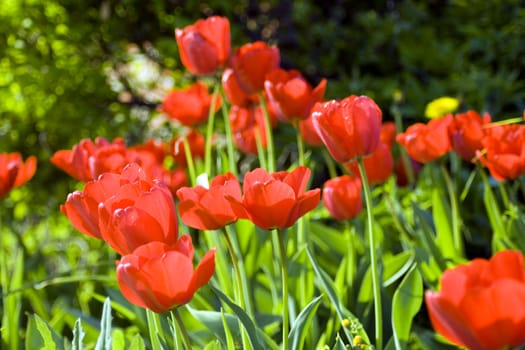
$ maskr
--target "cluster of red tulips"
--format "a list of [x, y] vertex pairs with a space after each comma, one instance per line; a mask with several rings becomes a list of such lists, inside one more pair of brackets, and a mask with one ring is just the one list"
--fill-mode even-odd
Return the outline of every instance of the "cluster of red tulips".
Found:
[[[487, 168], [495, 179], [501, 181], [516, 179], [525, 172], [525, 126], [518, 124], [493, 123], [489, 114], [481, 115], [475, 111], [446, 115], [410, 126], [402, 133], [393, 122], [383, 122], [381, 110], [371, 97], [351, 95], [340, 100], [324, 100], [326, 80], [313, 87], [299, 71], [281, 69], [279, 49], [262, 42], [248, 43], [231, 52], [229, 20], [221, 17], [211, 17], [174, 32], [184, 68], [199, 77], [222, 73], [215, 92], [210, 94], [206, 83], [199, 81], [188, 87], [169, 91], [158, 110], [189, 131], [168, 142], [150, 140], [141, 145], [127, 146], [121, 138], [110, 141], [102, 137], [82, 140], [70, 150], [58, 150], [51, 159], [52, 163], [76, 179], [85, 183], [84, 189], [70, 194], [61, 209], [77, 230], [91, 237], [104, 240], [120, 257], [116, 264], [118, 282], [123, 295], [134, 304], [161, 314], [189, 302], [196, 291], [212, 278], [215, 267], [215, 249], [208, 251], [194, 269], [194, 249], [190, 235], [179, 235], [178, 213], [186, 226], [201, 230], [219, 230], [240, 220], [248, 220], [263, 230], [276, 230], [282, 239], [284, 231], [321, 203], [321, 189], [309, 189], [311, 170], [305, 165], [303, 141], [310, 147], [325, 148], [341, 168], [324, 182], [322, 203], [335, 220], [353, 219], [363, 211], [362, 194], [369, 196], [369, 187], [386, 182], [394, 173], [400, 186], [409, 185], [425, 163], [432, 162], [452, 151], [464, 160]], [[514, 249], [495, 253], [491, 260], [478, 259], [449, 269], [441, 276], [441, 291], [427, 291], [425, 300], [431, 321], [436, 331], [452, 343], [472, 349], [497, 349], [525, 344], [525, 268], [522, 254]], [[225, 123], [226, 137], [240, 152], [257, 156], [261, 166], [244, 172], [241, 182], [236, 165], [226, 165], [214, 173], [210, 166], [204, 168], [211, 180], [198, 183], [192, 162], [198, 159], [211, 160], [205, 148], [213, 146], [218, 137], [203, 134], [197, 129], [221, 110], [226, 114]], [[31, 178], [37, 167], [33, 156], [24, 164], [19, 154], [0, 154], [0, 198]], [[281, 123], [291, 124], [297, 134], [297, 160], [286, 170], [275, 169], [273, 131]], [[380, 296], [375, 263], [373, 232], [369, 231], [377, 329], [381, 329]], [[237, 156], [228, 148], [228, 160], [233, 163]], [[287, 313], [283, 320], [283, 332], [288, 332]], [[371, 215], [369, 200], [365, 198], [367, 215]], [[381, 349], [381, 338], [379, 334], [376, 346]], [[401, 155], [408, 154], [404, 162]]]

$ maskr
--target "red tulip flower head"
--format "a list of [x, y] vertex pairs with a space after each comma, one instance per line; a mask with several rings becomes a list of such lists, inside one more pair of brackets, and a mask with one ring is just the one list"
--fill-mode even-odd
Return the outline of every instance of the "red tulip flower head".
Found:
[[405, 132], [397, 135], [396, 140], [400, 144], [405, 148], [407, 152], [412, 158], [421, 163], [425, 163], [430, 162], [444, 155], [450, 151], [451, 147], [449, 132], [449, 128], [454, 119], [450, 114], [443, 117], [431, 120], [428, 124], [418, 123], [409, 126]]
[[239, 218], [238, 213], [244, 211], [241, 203], [242, 197], [240, 184], [235, 176], [230, 173], [217, 176], [210, 182], [208, 189], [202, 186], [188, 187], [183, 187], [177, 191], [177, 196], [180, 201], [178, 208], [183, 222], [188, 226], [202, 230], [212, 230], [220, 228], [235, 221]]
[[481, 151], [483, 149], [482, 140], [485, 135], [485, 131], [484, 126], [491, 122], [491, 116], [487, 112], [482, 118], [478, 112], [472, 110], [464, 113], [456, 114], [449, 130], [452, 149], [462, 158], [468, 161], [472, 161], [475, 156], [477, 151]]
[[247, 173], [244, 178], [243, 188], [244, 192], [243, 204], [247, 217], [256, 225], [263, 229], [284, 228], [290, 227], [302, 216], [316, 207], [320, 200], [320, 189], [305, 191], [311, 171], [308, 167], [300, 166], [290, 172], [283, 171], [270, 174], [263, 169], [259, 168]]
[[193, 263], [194, 250], [190, 235], [182, 235], [173, 247], [161, 242], [151, 242], [139, 247], [116, 263], [117, 267], [117, 279], [122, 293], [127, 300], [140, 307], [149, 309], [158, 313], [162, 313], [191, 301], [196, 291], [210, 280], [215, 270], [215, 249], [208, 251], [194, 270]]
[[396, 142], [396, 127], [394, 122], [389, 121], [382, 123], [380, 134], [380, 140], [388, 146], [390, 150], [392, 150]]
[[525, 125], [510, 124], [512, 125], [502, 125], [491, 127], [485, 129], [485, 135], [482, 140], [484, 152], [477, 152], [478, 157], [482, 164], [487, 167], [494, 178], [499, 181], [503, 181], [511, 179], [515, 179], [525, 173]]
[[425, 299], [431, 322], [436, 331], [451, 342], [472, 350], [495, 350], [518, 347], [525, 344], [525, 277], [525, 269], [523, 255], [517, 251], [506, 250], [495, 254], [490, 260], [480, 259], [474, 259], [470, 263], [446, 270], [441, 277], [441, 291], [426, 291]]
[[[248, 105], [244, 107], [235, 105], [231, 107], [229, 115], [229, 120], [232, 132], [233, 141], [236, 147], [244, 153], [247, 154], [257, 154], [257, 138], [259, 136], [262, 148], [266, 148], [267, 144], [266, 121], [261, 106], [257, 105]], [[274, 127], [277, 122], [275, 115], [270, 107], [268, 110], [271, 126]]]
[[307, 118], [300, 121], [299, 124], [299, 131], [303, 140], [310, 146], [322, 146], [323, 142], [317, 133], [317, 131], [314, 126], [313, 121], [311, 114]]
[[13, 189], [21, 186], [31, 179], [36, 171], [37, 164], [37, 160], [35, 156], [28, 157], [24, 163], [21, 155], [17, 152], [11, 153], [0, 153], [0, 199], [5, 197]]
[[170, 142], [169, 148], [169, 152], [175, 161], [175, 165], [185, 167], [188, 165], [184, 147], [183, 139], [185, 139], [189, 146], [191, 155], [193, 160], [198, 159], [204, 158], [205, 148], [205, 140], [204, 136], [196, 129], [191, 129], [183, 136], [178, 136], [173, 138]]
[[322, 100], [326, 89], [326, 79], [322, 80], [317, 87], [312, 88], [298, 70], [291, 70], [287, 71], [279, 68], [272, 71], [267, 75], [264, 85], [266, 94], [273, 105], [277, 113], [277, 117], [284, 122], [290, 122], [295, 119], [303, 120], [307, 118], [313, 104]]
[[232, 105], [245, 107], [259, 103], [259, 97], [256, 93], [252, 94], [248, 94], [240, 87], [236, 77], [235, 76], [233, 69], [229, 68], [224, 70], [222, 77], [222, 86], [224, 90], [226, 96]]
[[314, 126], [323, 142], [334, 159], [339, 162], [344, 163], [360, 156], [366, 156], [372, 154], [379, 144], [381, 126], [382, 114], [381, 110], [373, 100], [366, 96], [355, 96], [353, 95], [340, 101], [333, 100], [322, 103], [316, 103], [311, 111]]
[[181, 29], [175, 29], [175, 35], [179, 50], [182, 63], [189, 71], [196, 75], [203, 75], [210, 74], [214, 72], [228, 61], [230, 54], [230, 25], [227, 18], [217, 16], [213, 16], [206, 19], [200, 19], [194, 24]]
[[[167, 114], [169, 118], [176, 120], [183, 125], [191, 127], [202, 124], [207, 121], [212, 103], [213, 96], [209, 94], [207, 86], [201, 82], [197, 82], [192, 85], [183, 89], [174, 89], [167, 93], [160, 108], [160, 110]], [[219, 98], [215, 103], [215, 107], [213, 112], [217, 112], [220, 108], [221, 104]]]
[[117, 252], [122, 255], [129, 254], [141, 245], [154, 241], [159, 241], [171, 245], [176, 243], [178, 236], [178, 224], [174, 201], [170, 191], [162, 182], [149, 180], [137, 164], [133, 163], [124, 169], [117, 184], [110, 174], [104, 174], [97, 181], [111, 181], [106, 186], [115, 185], [112, 195], [99, 204], [98, 209], [100, 236], [105, 241]]
[[264, 87], [264, 82], [267, 74], [280, 66], [280, 53], [278, 48], [269, 45], [258, 40], [257, 42], [246, 44], [237, 49], [231, 59], [231, 68], [232, 68], [239, 86], [246, 94], [250, 95], [262, 91]]
[[363, 207], [361, 190], [362, 186], [360, 179], [357, 177], [347, 175], [343, 175], [326, 181], [323, 188], [322, 200], [324, 205], [335, 219], [339, 220], [343, 220], [355, 218], [361, 212]]
[[[363, 161], [368, 180], [370, 184], [379, 184], [384, 182], [392, 175], [394, 167], [394, 162], [392, 154], [387, 144], [380, 142], [377, 148], [370, 156], [363, 158]], [[358, 162], [356, 161], [352, 161], [344, 164], [344, 166], [355, 176], [361, 178]]]

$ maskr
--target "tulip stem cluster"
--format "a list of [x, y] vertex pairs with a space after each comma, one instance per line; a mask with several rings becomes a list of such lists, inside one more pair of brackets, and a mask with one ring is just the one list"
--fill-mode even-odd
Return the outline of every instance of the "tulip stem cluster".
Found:
[[376, 349], [381, 350], [382, 348], [382, 313], [381, 294], [380, 277], [378, 272], [376, 250], [376, 245], [373, 224], [372, 212], [371, 195], [367, 176], [363, 159], [361, 156], [357, 158], [363, 186], [367, 216], [367, 226], [369, 241], [370, 265], [372, 277], [372, 282], [374, 302], [375, 338]]

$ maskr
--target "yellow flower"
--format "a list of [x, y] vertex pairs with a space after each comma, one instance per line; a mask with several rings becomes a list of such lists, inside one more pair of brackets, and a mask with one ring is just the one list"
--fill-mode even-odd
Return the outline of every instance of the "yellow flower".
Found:
[[425, 117], [432, 119], [441, 117], [449, 113], [452, 113], [456, 111], [459, 105], [460, 101], [456, 98], [444, 96], [436, 99], [427, 104], [425, 111]]

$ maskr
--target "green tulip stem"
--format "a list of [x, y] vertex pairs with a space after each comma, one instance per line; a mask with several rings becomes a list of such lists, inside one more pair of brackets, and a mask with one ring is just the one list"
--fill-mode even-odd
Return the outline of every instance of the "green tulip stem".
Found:
[[371, 195], [367, 176], [362, 156], [357, 158], [363, 186], [367, 216], [367, 225], [369, 241], [369, 249], [371, 266], [372, 282], [374, 302], [375, 334], [376, 350], [382, 350], [382, 316], [381, 293], [381, 289], [377, 265], [376, 246], [373, 224], [371, 199]]
[[192, 156], [191, 151], [191, 149], [186, 137], [184, 135], [183, 140], [183, 146], [186, 159], [187, 163], [187, 167], [190, 179], [192, 186], [196, 186], [196, 174], [195, 167]]
[[288, 339], [289, 329], [289, 325], [288, 284], [287, 254], [286, 247], [286, 239], [284, 230], [276, 229], [276, 232], [278, 236], [279, 249], [281, 264], [282, 290], [282, 316], [283, 320], [282, 325], [282, 350], [289, 350]]
[[[414, 183], [415, 179], [415, 174], [414, 174], [410, 158], [406, 151], [405, 147], [400, 147], [400, 154], [404, 169], [410, 186]], [[396, 130], [396, 134], [403, 132], [402, 118], [402, 114], [397, 105], [394, 105], [391, 110], [394, 117], [395, 124]]]
[[173, 323], [174, 331], [177, 332], [177, 328], [182, 336], [182, 338], [183, 342], [186, 349], [187, 350], [191, 350], [192, 348], [188, 332], [187, 331], [183, 321], [178, 310], [178, 308], [175, 308], [170, 311], [172, 316], [172, 320], [176, 320], [175, 321], [174, 325]]
[[267, 143], [267, 149], [268, 157], [267, 161], [268, 165], [268, 172], [275, 172], [275, 164], [274, 149], [272, 129], [271, 121], [264, 97], [262, 92], [259, 93], [260, 105], [263, 113], [265, 124], [266, 137]]
[[231, 257], [233, 266], [235, 273], [237, 281], [237, 295], [238, 301], [240, 306], [244, 308], [246, 306], [245, 289], [245, 278], [242, 277], [240, 262], [235, 250], [234, 245], [230, 236], [231, 232], [224, 226], [223, 230], [227, 248]]
[[218, 99], [220, 95], [219, 90], [221, 85], [217, 84], [214, 89], [208, 118], [206, 135], [205, 152], [204, 163], [205, 161], [205, 172], [210, 178], [212, 177], [211, 170], [211, 159], [212, 161], [211, 153], [213, 141], [213, 136], [215, 116], [215, 107]]
[[226, 101], [224, 90], [221, 87], [220, 91], [221, 95], [221, 112], [222, 112], [226, 137], [226, 143], [228, 158], [229, 171], [237, 177], [237, 169], [235, 153], [234, 149], [232, 133], [231, 126], [229, 120], [229, 115], [225, 101]]
[[296, 136], [298, 152], [298, 165], [303, 166], [305, 165], [304, 148], [304, 144], [303, 139], [300, 132], [299, 124], [299, 120], [295, 119], [293, 124], [296, 131]]

